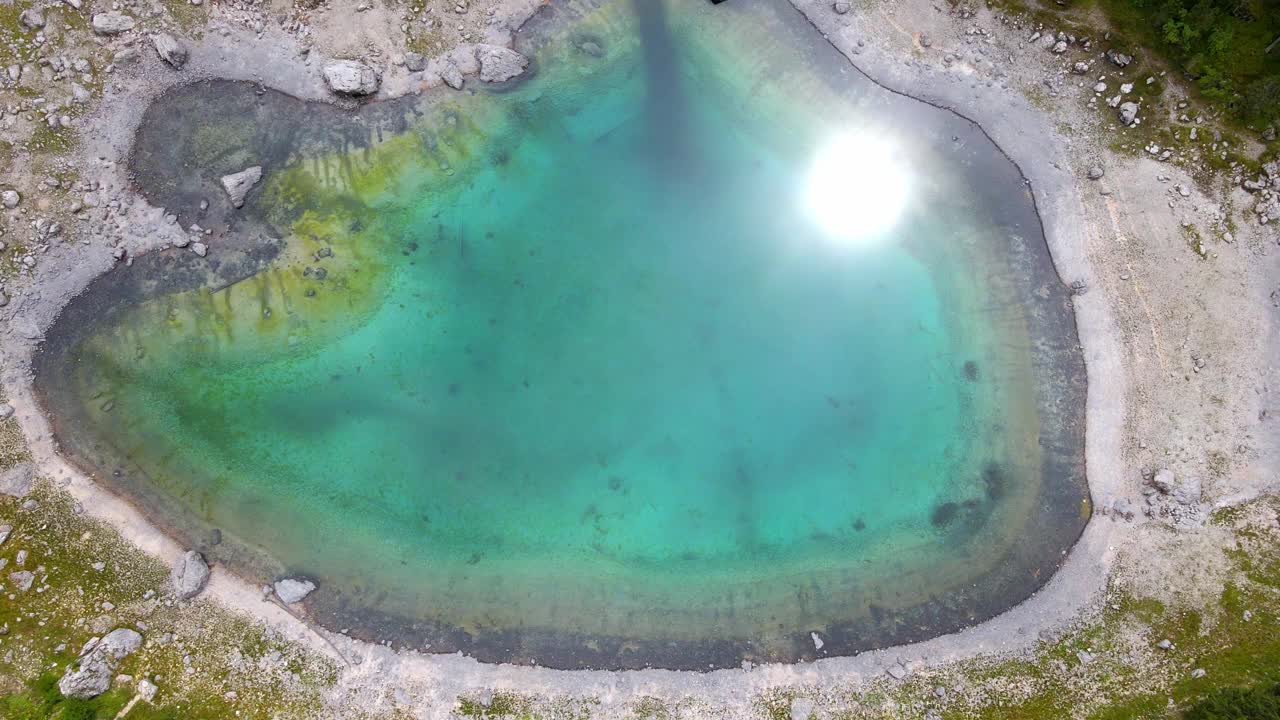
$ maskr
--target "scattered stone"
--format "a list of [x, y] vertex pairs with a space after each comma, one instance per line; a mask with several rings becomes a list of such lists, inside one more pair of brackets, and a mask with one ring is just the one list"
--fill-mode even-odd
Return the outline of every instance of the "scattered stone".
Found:
[[0, 193], [0, 203], [7, 209], [14, 209], [21, 203], [21, 195], [16, 190], [5, 190]]
[[408, 70], [412, 72], [420, 72], [426, 69], [427, 62], [427, 58], [420, 53], [412, 52], [408, 52], [405, 56], [405, 65]]
[[13, 529], [12, 525], [8, 524], [0, 524], [0, 545], [3, 545], [7, 540], [11, 534]]
[[1126, 520], [1133, 520], [1136, 514], [1133, 504], [1126, 498], [1122, 498], [1115, 501], [1112, 507], [1112, 512], [1116, 515]]
[[1059, 40], [1053, 45], [1051, 49], [1053, 53], [1057, 54], [1061, 54], [1065, 53], [1068, 47], [1068, 43], [1064, 40]]
[[237, 208], [242, 207], [249, 191], [258, 183], [262, 176], [262, 166], [253, 166], [233, 174], [221, 177], [221, 184], [229, 197], [233, 206]]
[[351, 60], [341, 60], [325, 66], [322, 71], [325, 80], [332, 91], [336, 93], [357, 96], [363, 96], [376, 93], [380, 85], [380, 78], [377, 72], [367, 64]]
[[138, 694], [147, 702], [153, 701], [158, 691], [158, 687], [149, 680], [144, 678], [138, 682], [136, 689]]
[[813, 701], [807, 698], [798, 698], [793, 699], [790, 705], [789, 712], [789, 720], [809, 720], [813, 717], [815, 706]]
[[1105, 82], [1100, 81], [1095, 84], [1093, 88], [1094, 92], [1098, 93], [1102, 93], [1107, 90], [1107, 86]]
[[496, 45], [481, 44], [477, 46], [476, 57], [480, 65], [479, 78], [485, 82], [505, 82], [523, 73], [528, 64], [528, 59], [516, 51]]
[[851, 7], [850, 2], [838, 1], [833, 4], [833, 10], [838, 14], [844, 15], [850, 11]]
[[278, 598], [286, 604], [293, 604], [301, 601], [317, 588], [312, 581], [289, 578], [275, 582], [274, 590]]
[[900, 680], [906, 677], [907, 671], [905, 667], [900, 663], [896, 663], [886, 668], [886, 673], [895, 679]]
[[1207, 673], [1203, 668], [1196, 668], [1191, 672], [1191, 676], [1193, 679], [1197, 679], [1205, 677]]
[[204, 243], [200, 242], [195, 242], [191, 244], [191, 251], [200, 257], [204, 257], [207, 255], [208, 249]]
[[181, 599], [189, 599], [200, 593], [209, 579], [210, 571], [208, 566], [201, 554], [195, 551], [187, 551], [176, 563], [171, 574], [171, 582], [176, 596]]
[[1103, 168], [1099, 166], [1093, 166], [1088, 171], [1088, 179], [1093, 180], [1099, 180], [1106, 174]]
[[1173, 649], [1173, 643], [1167, 639], [1163, 639], [1156, 644], [1157, 648], [1168, 651]]
[[6, 420], [14, 416], [14, 410], [13, 406], [6, 403], [0, 403], [0, 421]]
[[122, 13], [115, 11], [95, 14], [92, 19], [92, 26], [95, 33], [107, 36], [119, 35], [134, 28], [135, 22], [133, 18]]
[[152, 36], [152, 41], [158, 55], [165, 62], [176, 69], [182, 69], [188, 58], [188, 50], [180, 40], [168, 33], [158, 33]]
[[34, 573], [25, 570], [10, 573], [8, 577], [10, 581], [14, 583], [18, 590], [24, 592], [28, 591], [33, 585], [35, 578]]
[[1134, 87], [1132, 83], [1124, 83], [1120, 85], [1120, 92], [1126, 95], [1131, 93]]
[[31, 492], [34, 475], [34, 466], [29, 462], [24, 462], [0, 473], [0, 494], [16, 497], [24, 497]]
[[1087, 665], [1096, 659], [1096, 654], [1087, 651], [1081, 650], [1076, 653], [1077, 658], [1082, 665]]

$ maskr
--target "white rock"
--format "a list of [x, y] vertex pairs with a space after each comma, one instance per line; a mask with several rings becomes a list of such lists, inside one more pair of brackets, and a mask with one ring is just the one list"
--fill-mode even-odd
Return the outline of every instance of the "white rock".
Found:
[[127, 15], [117, 12], [96, 13], [92, 19], [92, 25], [94, 32], [101, 35], [114, 36], [129, 31], [136, 25], [134, 19]]
[[21, 195], [16, 190], [5, 190], [0, 193], [0, 203], [7, 209], [14, 209], [21, 203]]
[[326, 82], [332, 91], [343, 94], [358, 96], [373, 94], [379, 89], [380, 79], [377, 72], [371, 67], [361, 62], [350, 60], [343, 60], [326, 65], [322, 72]]
[[483, 82], [503, 82], [522, 74], [528, 65], [529, 60], [516, 51], [504, 47], [493, 45], [481, 44], [476, 47], [476, 57], [480, 64], [479, 76]]
[[136, 689], [138, 694], [147, 702], [153, 701], [158, 691], [158, 687], [149, 680], [144, 678], [138, 682]]
[[307, 596], [316, 589], [316, 585], [310, 581], [291, 578], [287, 578], [276, 582], [274, 586], [275, 593], [284, 603], [289, 604], [300, 602]]

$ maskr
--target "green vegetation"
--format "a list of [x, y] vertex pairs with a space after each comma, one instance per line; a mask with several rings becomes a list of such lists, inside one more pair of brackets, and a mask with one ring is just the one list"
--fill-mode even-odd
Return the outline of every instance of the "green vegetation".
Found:
[[1267, 686], [1259, 686], [1247, 689], [1227, 688], [1213, 691], [1204, 699], [1191, 708], [1186, 715], [1187, 720], [1280, 720], [1280, 683]]
[[1280, 35], [1280, 4], [1266, 0], [1081, 0], [1098, 3], [1119, 31], [1140, 46], [1157, 49], [1168, 62], [1191, 78], [1205, 99], [1227, 111], [1228, 115], [1239, 122], [1261, 128], [1280, 121], [1280, 45], [1270, 47]]

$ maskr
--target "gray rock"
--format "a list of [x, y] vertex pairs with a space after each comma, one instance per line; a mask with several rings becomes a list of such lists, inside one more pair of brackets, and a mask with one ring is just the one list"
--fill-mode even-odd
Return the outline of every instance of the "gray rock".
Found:
[[95, 647], [93, 651], [105, 654], [115, 660], [120, 660], [137, 650], [141, 646], [142, 636], [137, 632], [128, 628], [118, 628], [107, 634]]
[[1113, 50], [1106, 53], [1107, 58], [1115, 65], [1122, 68], [1128, 66], [1133, 60], [1132, 56], [1127, 55]]
[[152, 42], [159, 57], [168, 64], [176, 69], [182, 69], [188, 58], [188, 51], [184, 44], [176, 37], [168, 33], [158, 33], [152, 36]]
[[25, 592], [31, 588], [35, 579], [34, 573], [30, 571], [17, 571], [9, 574], [9, 580], [14, 583], [18, 590]]
[[233, 174], [223, 176], [220, 181], [234, 207], [239, 208], [243, 206], [246, 197], [250, 190], [258, 183], [262, 176], [262, 166], [253, 166]]
[[838, 14], [847, 14], [851, 8], [850, 2], [838, 1], [833, 4], [833, 10]]
[[886, 673], [895, 679], [901, 680], [907, 676], [907, 670], [901, 663], [897, 663], [886, 668]]
[[1170, 494], [1176, 489], [1177, 485], [1176, 476], [1173, 471], [1167, 468], [1163, 468], [1155, 473], [1151, 481], [1151, 485], [1162, 494]]
[[1202, 487], [1199, 478], [1191, 477], [1181, 479], [1173, 493], [1174, 500], [1180, 504], [1185, 505], [1198, 505], [1202, 499]]
[[0, 545], [3, 545], [11, 535], [13, 528], [11, 524], [0, 524]]
[[34, 476], [34, 466], [29, 462], [24, 462], [0, 473], [0, 494], [18, 497], [23, 497], [30, 493]]
[[455, 90], [460, 90], [463, 86], [464, 80], [463, 75], [459, 67], [454, 62], [446, 62], [441, 69], [440, 76], [445, 85]]
[[1139, 108], [1138, 104], [1133, 102], [1124, 102], [1119, 107], [1119, 112], [1121, 120], [1125, 125], [1133, 125], [1137, 119], [1137, 115]]
[[75, 667], [69, 666], [63, 677], [59, 680], [58, 687], [61, 693], [68, 698], [87, 700], [102, 694], [110, 688], [112, 669], [104, 657], [91, 652], [86, 656], [81, 658]]
[[210, 571], [208, 566], [201, 554], [195, 551], [187, 551], [176, 563], [171, 574], [171, 582], [176, 596], [182, 599], [188, 599], [198, 594], [205, 586], [209, 578]]
[[0, 421], [6, 420], [14, 416], [14, 408], [10, 405], [6, 403], [0, 403]]
[[408, 70], [412, 72], [420, 72], [426, 69], [427, 61], [426, 57], [419, 53], [413, 52], [408, 52], [405, 56], [405, 65]]
[[138, 682], [136, 688], [137, 692], [145, 701], [149, 702], [153, 701], [158, 691], [158, 687], [154, 683], [149, 680], [144, 678]]
[[1076, 653], [1077, 658], [1083, 666], [1092, 662], [1096, 657], [1094, 654], [1083, 650], [1081, 650]]
[[134, 28], [135, 22], [133, 18], [122, 13], [115, 11], [95, 14], [92, 19], [92, 25], [94, 32], [100, 35], [111, 36], [122, 34]]
[[209, 248], [202, 242], [195, 242], [191, 244], [190, 248], [193, 253], [200, 257], [206, 257]]
[[5, 190], [0, 193], [0, 203], [7, 209], [14, 209], [21, 203], [21, 195], [16, 190]]
[[1051, 49], [1053, 53], [1057, 54], [1061, 54], [1065, 53], [1068, 47], [1068, 43], [1064, 40], [1056, 42]]
[[1106, 174], [1103, 168], [1099, 166], [1092, 166], [1088, 172], [1088, 178], [1091, 180], [1099, 180]]
[[23, 11], [19, 16], [19, 23], [24, 29], [31, 30], [37, 30], [45, 27], [45, 21], [42, 10], [32, 7]]
[[810, 636], [816, 650], [820, 651], [824, 647], [825, 643], [821, 637], [818, 632], [811, 632]]
[[480, 65], [479, 78], [485, 82], [503, 82], [511, 79], [523, 73], [528, 64], [528, 59], [516, 51], [501, 46], [481, 44], [476, 47], [476, 57]]
[[1205, 677], [1207, 673], [1203, 668], [1196, 668], [1191, 672], [1191, 676], [1193, 679], [1197, 679]]
[[1163, 650], [1172, 650], [1174, 646], [1170, 640], [1166, 639], [1163, 639], [1157, 643], [1156, 642], [1156, 647]]
[[274, 591], [281, 601], [287, 604], [297, 603], [301, 601], [316, 589], [316, 585], [309, 580], [286, 578], [274, 583]]
[[813, 717], [815, 705], [813, 701], [807, 698], [798, 697], [793, 699], [789, 708], [789, 720], [809, 720]]
[[351, 60], [342, 60], [326, 65], [323, 69], [323, 75], [326, 82], [333, 92], [347, 95], [358, 96], [370, 95], [376, 92], [380, 85], [380, 78], [377, 72], [367, 64]]

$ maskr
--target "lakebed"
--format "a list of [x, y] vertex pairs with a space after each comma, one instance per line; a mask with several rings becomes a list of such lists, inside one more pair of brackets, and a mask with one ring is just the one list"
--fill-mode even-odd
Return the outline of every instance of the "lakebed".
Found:
[[[1145, 353], [1145, 347], [1126, 333], [1130, 305], [1115, 298], [1113, 264], [1095, 273], [1085, 254], [1098, 252], [1093, 236], [1098, 232], [1096, 212], [1079, 195], [1062, 145], [1036, 109], [1013, 102], [1013, 110], [989, 101], [1009, 102], [1008, 91], [1001, 85], [960, 80], [920, 64], [902, 63], [894, 52], [877, 52], [875, 40], [865, 49], [858, 37], [872, 16], [855, 13], [836, 20], [827, 7], [803, 8], [838, 48], [882, 82], [982, 121], [982, 128], [967, 126], [976, 136], [990, 134], [1018, 164], [1031, 184], [1059, 272], [1090, 291], [1073, 297], [1089, 371], [1088, 457], [1092, 495], [1109, 508], [1112, 494], [1125, 495], [1136, 441], [1122, 439], [1122, 421], [1142, 423], [1125, 403], [1127, 381], [1143, 386], [1146, 405], [1158, 396], [1123, 361], [1117, 344], [1123, 341]], [[678, 673], [569, 674], [477, 664], [459, 657], [385, 654], [379, 648], [329, 635], [347, 658], [364, 659], [359, 669], [350, 669], [350, 683], [392, 682], [416, 689], [425, 681], [429, 694], [447, 702], [451, 688], [500, 687], [539, 694], [568, 693], [607, 696], [609, 705], [639, 693], [670, 697], [690, 692], [726, 699], [747, 691], [800, 682], [821, 686], [859, 681], [864, 674], [877, 675], [896, 658], [900, 670], [907, 658], [929, 658], [930, 665], [983, 652], [1018, 650], [1036, 643], [1038, 630], [1069, 623], [1104, 584], [1117, 551], [1129, 547], [1131, 538], [1110, 518], [1095, 518], [1051, 585], [1014, 610], [960, 634], [909, 647], [806, 665], [775, 665], [691, 676]], [[46, 326], [68, 297], [111, 263], [105, 256], [58, 279], [46, 278], [40, 298], [24, 297], [14, 330], [30, 339], [33, 326]], [[72, 490], [93, 512], [116, 518], [132, 538], [167, 557], [176, 554], [178, 546], [155, 533], [153, 523], [164, 514], [144, 516], [106, 496], [73, 471]], [[49, 444], [45, 421], [36, 414], [20, 379], [11, 374], [6, 381], [40, 464], [52, 477], [68, 477]], [[211, 595], [281, 623], [287, 620], [268, 606], [256, 604], [250, 592], [216, 568]], [[202, 57], [197, 47], [193, 62], [194, 74], [257, 80], [243, 54], [228, 65], [225, 58]], [[787, 74], [779, 92], [795, 97], [823, 97], [821, 92]], [[319, 96], [291, 70], [282, 75], [284, 90], [303, 96]], [[130, 238], [130, 248], [160, 247], [168, 242], [162, 232], [151, 238]], [[6, 348], [9, 361], [21, 354], [18, 342]], [[1111, 316], [1113, 306], [1122, 311], [1119, 329]], [[107, 129], [119, 151], [121, 134]], [[737, 67], [737, 76], [749, 82], [753, 76]], [[834, 25], [852, 20], [854, 24], [842, 31]], [[1151, 329], [1159, 357], [1161, 338]], [[1160, 303], [1164, 296], [1147, 295], [1145, 300]], [[776, 38], [767, 38], [758, 47], [769, 48]], [[191, 527], [168, 529], [180, 536]], [[139, 120], [141, 112], [121, 113]], [[139, 255], [134, 265], [145, 262], [148, 255]], [[268, 575], [283, 568], [267, 566]], [[767, 75], [778, 66], [760, 71]]]

